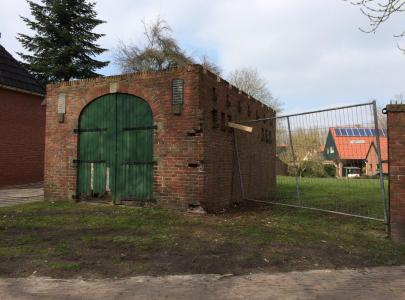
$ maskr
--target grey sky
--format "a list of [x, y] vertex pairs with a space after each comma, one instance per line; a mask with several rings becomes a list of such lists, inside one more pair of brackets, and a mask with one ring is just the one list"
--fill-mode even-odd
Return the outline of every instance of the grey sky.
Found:
[[[382, 104], [387, 103], [394, 95], [405, 91], [405, 56], [395, 47], [399, 41], [392, 36], [404, 29], [405, 14], [398, 16], [382, 26], [377, 34], [364, 34], [358, 30], [358, 26], [367, 26], [366, 18], [356, 8], [341, 0], [195, 0], [146, 0], [99, 0], [96, 7], [100, 18], [108, 22], [98, 27], [97, 31], [108, 34], [99, 42], [104, 48], [113, 49], [119, 40], [136, 42], [142, 39], [142, 20], [153, 20], [159, 15], [168, 21], [182, 47], [194, 55], [208, 54], [215, 62], [223, 68], [225, 77], [230, 70], [246, 66], [257, 68], [267, 81], [274, 95], [281, 99], [287, 112], [307, 110], [343, 104], [363, 102], [375, 97]], [[13, 53], [20, 51], [21, 47], [15, 37], [17, 32], [27, 32], [25, 25], [18, 16], [30, 14], [25, 0], [2, 0], [2, 9], [0, 17], [1, 44]], [[101, 71], [106, 75], [118, 73], [116, 66], [112, 65]], [[102, 57], [111, 60], [112, 53], [110, 52]]]

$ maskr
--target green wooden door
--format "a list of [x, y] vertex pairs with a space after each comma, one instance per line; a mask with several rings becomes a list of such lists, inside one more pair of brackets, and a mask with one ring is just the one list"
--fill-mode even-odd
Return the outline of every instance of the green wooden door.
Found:
[[117, 165], [116, 190], [117, 199], [152, 199], [153, 166], [153, 123], [151, 110], [149, 106], [145, 101], [139, 100], [135, 102], [132, 95], [119, 95], [117, 102]]
[[111, 94], [102, 97], [87, 106], [82, 112], [78, 131], [80, 135], [79, 141], [78, 178], [78, 193], [81, 198], [103, 197], [111, 195], [113, 200], [152, 200], [153, 168], [153, 121], [151, 109], [147, 103], [141, 99], [131, 95], [121, 94]]

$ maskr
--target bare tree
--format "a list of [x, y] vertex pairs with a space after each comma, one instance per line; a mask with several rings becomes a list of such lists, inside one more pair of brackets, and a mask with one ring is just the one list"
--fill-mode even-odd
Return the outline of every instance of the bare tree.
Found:
[[219, 75], [222, 73], [222, 69], [217, 65], [211, 61], [210, 60], [207, 55], [203, 55], [198, 61], [197, 59], [197, 63], [201, 64], [203, 67], [204, 68], [214, 73], [215, 74]]
[[284, 148], [278, 156], [281, 160], [289, 165], [288, 171], [290, 175], [297, 175], [302, 176], [306, 173], [311, 176], [322, 177], [327, 175], [323, 164], [324, 160], [323, 153], [323, 149], [324, 139], [321, 134], [322, 130], [316, 127], [311, 128], [299, 128], [290, 133], [294, 147], [294, 156], [293, 154], [289, 139], [289, 135], [288, 131], [284, 130], [284, 136], [281, 140], [287, 141], [284, 143]]
[[[377, 111], [377, 116], [379, 128], [387, 128], [387, 115], [383, 113], [383, 106], [378, 106]], [[392, 103], [405, 103], [405, 97], [403, 93], [399, 93], [399, 94], [394, 95], [390, 101]]]
[[405, 95], [404, 93], [400, 93], [395, 95], [394, 94], [393, 100], [392, 98], [391, 102], [396, 103], [405, 103]]
[[[354, 5], [360, 6], [361, 12], [368, 18], [370, 27], [369, 29], [360, 28], [361, 31], [368, 33], [374, 33], [377, 31], [381, 24], [385, 22], [391, 17], [395, 14], [405, 11], [405, 0], [343, 0], [349, 2]], [[405, 31], [403, 31], [393, 36], [401, 38], [405, 37]], [[401, 48], [398, 44], [398, 48], [405, 53], [405, 48]]]
[[[194, 59], [183, 50], [179, 45], [176, 39], [172, 35], [172, 29], [166, 21], [158, 17], [155, 21], [150, 24], [143, 22], [144, 28], [145, 43], [143, 45], [131, 44], [126, 44], [120, 41], [114, 55], [115, 62], [120, 68], [122, 72], [137, 72], [150, 70], [155, 71], [167, 70], [173, 67], [184, 66], [184, 65], [198, 63], [199, 61]], [[206, 68], [218, 74], [220, 73], [220, 68], [213, 63], [209, 61], [208, 57], [204, 56], [201, 59], [201, 64]]]
[[282, 105], [280, 101], [272, 95], [269, 89], [266, 81], [261, 77], [256, 69], [248, 68], [244, 68], [240, 69], [237, 69], [231, 72], [228, 79], [230, 83], [237, 87], [249, 95], [267, 105], [273, 108], [276, 112], [280, 112], [282, 109]]

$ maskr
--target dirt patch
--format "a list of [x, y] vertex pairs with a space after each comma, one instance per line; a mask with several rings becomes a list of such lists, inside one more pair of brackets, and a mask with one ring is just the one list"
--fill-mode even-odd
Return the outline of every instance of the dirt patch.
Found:
[[255, 272], [282, 272], [296, 270], [357, 267], [398, 264], [405, 263], [405, 248], [382, 237], [383, 228], [379, 224], [294, 210], [257, 206], [244, 206], [219, 215], [198, 215], [179, 213], [153, 208], [132, 208], [61, 203], [37, 203], [12, 209], [0, 210], [0, 277], [19, 277], [33, 274], [61, 278], [68, 278], [80, 276], [87, 278], [119, 278], [139, 275], [206, 274], [247, 274]]

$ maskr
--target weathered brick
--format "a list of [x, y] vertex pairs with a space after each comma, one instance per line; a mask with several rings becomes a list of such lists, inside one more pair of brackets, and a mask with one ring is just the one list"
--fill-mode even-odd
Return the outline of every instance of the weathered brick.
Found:
[[405, 105], [388, 105], [387, 110], [388, 114], [387, 119], [389, 151], [389, 180], [390, 210], [390, 221], [391, 237], [395, 240], [405, 243]]
[[[231, 86], [225, 81], [196, 65], [164, 72], [149, 72], [61, 83], [47, 86], [47, 113], [45, 164], [45, 195], [47, 199], [60, 200], [70, 200], [67, 195], [76, 193], [77, 170], [72, 164], [72, 158], [77, 157], [78, 136], [72, 133], [77, 126], [81, 111], [87, 104], [101, 96], [109, 93], [111, 84], [118, 93], [132, 94], [144, 99], [151, 106], [154, 122], [158, 127], [154, 137], [154, 156], [158, 163], [154, 169], [154, 197], [160, 205], [186, 210], [191, 205], [200, 205], [209, 211], [217, 211], [228, 207], [235, 202], [242, 201], [234, 149], [233, 131], [226, 127], [213, 128], [211, 111], [215, 109], [226, 118], [223, 122], [251, 119], [247, 112], [248, 108], [261, 116], [273, 116], [275, 112]], [[268, 129], [275, 142], [274, 122], [267, 121], [256, 124], [253, 134], [237, 132], [241, 158], [241, 165], [246, 193], [249, 198], [261, 199], [269, 197], [275, 189], [275, 145], [261, 140], [261, 129]], [[185, 79], [184, 103], [181, 115], [173, 115], [171, 83], [173, 79]], [[58, 123], [57, 112], [57, 101], [59, 93], [66, 93], [66, 114], [64, 123]], [[213, 103], [212, 92], [214, 87], [218, 98]], [[242, 108], [240, 112], [239, 101]]]

